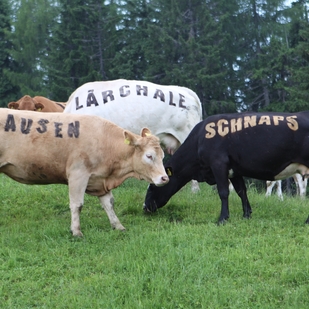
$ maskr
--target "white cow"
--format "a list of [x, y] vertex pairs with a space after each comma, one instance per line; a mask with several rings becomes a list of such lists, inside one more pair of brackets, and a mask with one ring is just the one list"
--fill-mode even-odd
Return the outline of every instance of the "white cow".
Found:
[[[168, 154], [173, 154], [186, 138], [195, 125], [202, 120], [202, 108], [201, 103], [196, 93], [187, 88], [173, 85], [160, 85], [145, 81], [119, 79], [111, 81], [99, 81], [86, 83], [75, 90], [71, 95], [67, 103], [64, 113], [96, 115], [100, 116], [112, 122], [125, 129], [138, 134], [143, 127], [148, 127], [155, 136], [159, 137], [162, 147]], [[192, 182], [192, 191], [198, 191], [199, 187], [197, 182]]]
[[[297, 193], [302, 199], [304, 199], [306, 195], [307, 182], [308, 180], [306, 176], [303, 180], [303, 178], [300, 174], [296, 174], [292, 176], [296, 185]], [[281, 180], [276, 180], [278, 181], [267, 181], [266, 184], [267, 185], [266, 196], [270, 196], [273, 188], [276, 186], [276, 192], [278, 196], [281, 200], [283, 200], [282, 187], [281, 188], [282, 182]]]

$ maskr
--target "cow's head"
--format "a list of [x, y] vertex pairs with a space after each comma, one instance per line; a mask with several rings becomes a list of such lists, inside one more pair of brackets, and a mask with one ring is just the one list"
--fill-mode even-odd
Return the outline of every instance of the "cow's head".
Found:
[[172, 174], [172, 170], [170, 167], [166, 168], [166, 172], [168, 175], [170, 180], [169, 184], [168, 184], [163, 187], [157, 187], [152, 184], [149, 185], [148, 188], [146, 195], [145, 200], [143, 207], [144, 211], [149, 212], [154, 212], [159, 208], [163, 207], [168, 201], [173, 194], [177, 191], [177, 187], [174, 183], [176, 179]]
[[42, 110], [44, 107], [44, 105], [38, 102], [30, 96], [28, 95], [26, 95], [24, 96], [16, 102], [12, 102], [8, 103], [8, 108], [12, 109], [21, 110], [38, 111], [42, 111]]
[[142, 179], [159, 186], [165, 185], [170, 180], [164, 169], [163, 162], [164, 153], [160, 145], [160, 141], [156, 136], [152, 135], [149, 129], [143, 128], [141, 131], [140, 137], [128, 131], [124, 131], [125, 143], [129, 145], [134, 147], [133, 164], [134, 173], [138, 174], [139, 179]]

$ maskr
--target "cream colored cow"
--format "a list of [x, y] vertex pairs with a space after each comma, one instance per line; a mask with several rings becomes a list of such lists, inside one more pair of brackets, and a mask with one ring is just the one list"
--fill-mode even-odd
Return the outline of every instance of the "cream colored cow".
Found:
[[151, 134], [148, 129], [142, 128], [140, 136], [124, 129], [100, 117], [83, 115], [76, 115], [60, 113], [41, 113], [26, 111], [19, 111], [8, 109], [0, 109], [0, 172], [21, 183], [28, 184], [67, 184], [69, 188], [69, 194], [71, 214], [71, 230], [74, 236], [82, 236], [80, 225], [80, 212], [83, 206], [85, 193], [98, 197], [109, 218], [112, 227], [121, 230], [125, 230], [114, 212], [114, 200], [111, 190], [117, 187], [127, 178], [132, 177], [160, 186], [166, 184], [169, 180], [162, 163], [164, 154], [157, 137]]

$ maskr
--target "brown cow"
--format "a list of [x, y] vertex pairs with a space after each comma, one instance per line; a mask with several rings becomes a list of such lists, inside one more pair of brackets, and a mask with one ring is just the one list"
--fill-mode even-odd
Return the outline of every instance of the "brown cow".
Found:
[[66, 105], [66, 103], [60, 102], [56, 102], [44, 97], [40, 96], [30, 97], [29, 95], [25, 95], [20, 99], [16, 102], [12, 102], [8, 103], [8, 108], [12, 109], [21, 110], [39, 111], [42, 112], [63, 112]]
[[69, 188], [69, 194], [71, 214], [71, 230], [74, 236], [82, 236], [80, 225], [80, 214], [84, 201], [84, 193], [98, 197], [102, 206], [106, 212], [113, 228], [121, 230], [125, 230], [114, 212], [114, 200], [111, 190], [120, 185], [126, 178], [133, 177], [159, 186], [166, 184], [169, 180], [162, 163], [164, 153], [160, 146], [159, 139], [150, 133], [149, 129], [143, 128], [140, 136], [124, 129], [98, 116], [78, 115], [59, 113], [49, 113], [45, 114], [28, 111], [19, 111], [2, 108], [0, 112], [0, 172], [21, 183], [28, 184], [67, 184]]

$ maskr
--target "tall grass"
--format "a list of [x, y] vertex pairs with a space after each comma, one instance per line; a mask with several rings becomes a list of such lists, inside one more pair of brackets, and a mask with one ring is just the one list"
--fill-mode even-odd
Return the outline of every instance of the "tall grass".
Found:
[[147, 186], [145, 182], [130, 180], [113, 191], [116, 204], [116, 212], [123, 225], [127, 228], [126, 232], [111, 230], [107, 217], [96, 198], [86, 196], [81, 218], [83, 238], [73, 238], [69, 232], [70, 218], [67, 186], [27, 186], [16, 183], [4, 176], [0, 176], [0, 308], [122, 308], [151, 308], [155, 309], [176, 308], [309, 308], [309, 226], [304, 224], [309, 212], [308, 201], [286, 197], [282, 203], [275, 196], [267, 198], [253, 188], [248, 189], [253, 211], [252, 220], [243, 219], [240, 201], [234, 192], [230, 196], [230, 221], [221, 227], [216, 224], [220, 209], [220, 200], [215, 190], [205, 184], [201, 184], [201, 192], [192, 195], [189, 185], [174, 196], [168, 204], [153, 215], [143, 215], [142, 206]]

